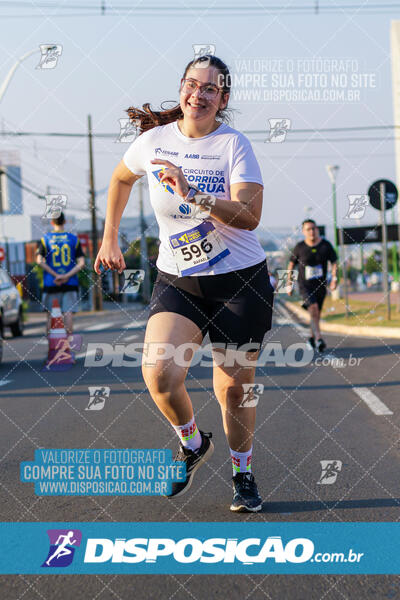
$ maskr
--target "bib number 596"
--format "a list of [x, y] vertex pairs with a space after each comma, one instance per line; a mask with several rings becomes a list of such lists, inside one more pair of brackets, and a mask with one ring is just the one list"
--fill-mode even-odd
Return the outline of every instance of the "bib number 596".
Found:
[[181, 251], [185, 261], [190, 261], [194, 257], [199, 257], [203, 252], [207, 254], [210, 253], [213, 247], [211, 243], [205, 237], [199, 245], [195, 243], [187, 247], [181, 249]]

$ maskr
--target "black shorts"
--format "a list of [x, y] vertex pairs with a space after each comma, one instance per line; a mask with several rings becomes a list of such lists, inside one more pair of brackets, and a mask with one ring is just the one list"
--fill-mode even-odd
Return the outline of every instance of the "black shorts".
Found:
[[303, 301], [302, 307], [306, 309], [312, 304], [317, 303], [320, 311], [321, 310], [326, 294], [326, 284], [320, 281], [316, 281], [300, 287], [300, 291]]
[[150, 305], [150, 316], [160, 312], [173, 312], [186, 317], [196, 324], [204, 336], [208, 331], [211, 343], [230, 343], [240, 345], [251, 342], [261, 344], [266, 332], [271, 329], [273, 300], [273, 289], [270, 283], [266, 260], [257, 265], [223, 274], [179, 277], [159, 271], [154, 287]]

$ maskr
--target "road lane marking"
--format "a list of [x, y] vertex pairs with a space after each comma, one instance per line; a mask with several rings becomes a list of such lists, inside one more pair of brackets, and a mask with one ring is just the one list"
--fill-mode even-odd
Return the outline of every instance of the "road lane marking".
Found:
[[25, 328], [24, 333], [25, 338], [28, 335], [38, 335], [40, 334], [45, 335], [45, 326], [41, 327], [31, 328]]
[[92, 325], [88, 327], [83, 328], [82, 331], [88, 332], [101, 330], [106, 329], [108, 329], [117, 325], [113, 322], [107, 322], [105, 323], [98, 323], [94, 325]]
[[393, 415], [393, 413], [372, 391], [365, 387], [354, 387], [353, 389], [358, 396], [363, 400], [374, 414], [379, 415]]
[[123, 339], [122, 341], [130, 341], [138, 338], [139, 336], [139, 334], [135, 334], [131, 335]]
[[147, 324], [147, 319], [143, 320], [141, 320], [133, 321], [124, 327], [124, 329], [135, 329], [144, 328]]
[[0, 386], [4, 386], [12, 382], [14, 380], [0, 380]]

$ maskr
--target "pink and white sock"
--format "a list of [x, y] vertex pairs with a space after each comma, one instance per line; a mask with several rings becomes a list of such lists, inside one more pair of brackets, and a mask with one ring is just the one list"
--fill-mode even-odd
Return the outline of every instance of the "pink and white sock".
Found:
[[196, 425], [194, 417], [189, 422], [182, 426], [178, 426], [172, 425], [178, 435], [183, 446], [192, 450], [197, 450], [201, 446], [202, 440], [201, 435]]
[[246, 472], [251, 473], [252, 450], [252, 446], [249, 451], [245, 452], [237, 452], [231, 449], [230, 450], [232, 462], [233, 476], [240, 472], [241, 473]]

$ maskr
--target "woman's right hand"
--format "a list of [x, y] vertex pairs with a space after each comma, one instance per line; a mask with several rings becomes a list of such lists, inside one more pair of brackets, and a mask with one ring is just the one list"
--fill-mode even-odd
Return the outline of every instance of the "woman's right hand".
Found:
[[100, 268], [101, 264], [106, 269], [110, 269], [117, 270], [121, 274], [126, 267], [125, 261], [121, 251], [117, 242], [108, 242], [103, 240], [102, 244], [99, 251], [94, 264], [94, 271], [99, 274], [101, 273]]

